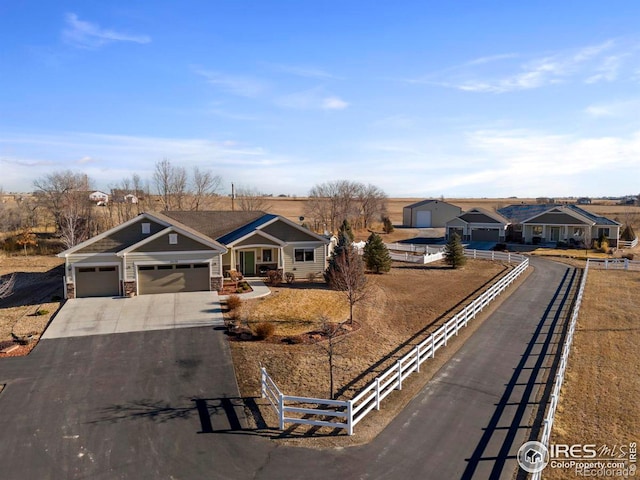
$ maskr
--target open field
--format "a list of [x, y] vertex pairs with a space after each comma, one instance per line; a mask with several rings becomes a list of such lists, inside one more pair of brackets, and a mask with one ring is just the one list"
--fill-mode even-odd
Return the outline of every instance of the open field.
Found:
[[[640, 272], [590, 270], [562, 391], [555, 419], [551, 443], [573, 444], [620, 445], [640, 442], [640, 416], [638, 406], [640, 395], [640, 357], [637, 352], [640, 341]], [[558, 479], [565, 478], [576, 478], [575, 472], [548, 468], [544, 472], [544, 478]]]
[[[336, 347], [335, 374], [338, 398], [349, 398], [408, 351], [419, 341], [494, 282], [511, 267], [495, 262], [472, 259], [463, 269], [453, 270], [440, 263], [422, 267], [395, 263], [390, 273], [382, 275], [368, 275], [372, 290], [368, 305], [356, 307], [354, 318], [360, 328], [340, 337]], [[316, 396], [329, 399], [328, 360], [325, 341], [315, 344], [289, 344], [268, 342], [230, 342], [240, 389], [242, 397], [259, 397], [259, 368], [262, 364], [284, 392], [290, 395]], [[278, 320], [282, 314], [280, 309], [287, 310], [288, 301], [281, 306], [275, 296], [269, 308], [273, 319]], [[268, 300], [254, 300], [246, 306], [245, 314], [247, 321], [252, 318], [251, 309], [262, 311], [259, 304]], [[260, 401], [262, 417], [269, 419], [272, 414], [266, 403]], [[359, 428], [358, 442], [368, 438], [364, 422]], [[306, 323], [309, 329], [317, 328], [320, 321], [316, 318], [316, 324]], [[379, 424], [370, 427], [377, 432], [383, 427]], [[268, 422], [273, 425], [273, 418]]]

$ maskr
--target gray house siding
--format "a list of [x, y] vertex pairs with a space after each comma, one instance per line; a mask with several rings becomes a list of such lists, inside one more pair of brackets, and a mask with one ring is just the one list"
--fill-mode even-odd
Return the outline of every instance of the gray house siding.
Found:
[[299, 229], [278, 220], [260, 229], [262, 231], [276, 238], [284, 240], [288, 242], [313, 241], [317, 241], [317, 238], [310, 233], [308, 234], [302, 230]]
[[[165, 226], [144, 218], [120, 230], [114, 232], [107, 237], [98, 240], [75, 252], [75, 254], [92, 253], [98, 253], [117, 252], [157, 233], [165, 228]], [[142, 223], [150, 223], [150, 234], [142, 234]]]
[[[325, 245], [316, 245], [294, 244], [292, 245], [288, 245], [283, 249], [284, 257], [284, 271], [294, 273], [297, 278], [305, 278], [309, 273], [320, 274], [326, 269], [326, 260]], [[314, 251], [314, 257], [313, 261], [296, 261], [294, 257], [296, 249], [310, 249]]]

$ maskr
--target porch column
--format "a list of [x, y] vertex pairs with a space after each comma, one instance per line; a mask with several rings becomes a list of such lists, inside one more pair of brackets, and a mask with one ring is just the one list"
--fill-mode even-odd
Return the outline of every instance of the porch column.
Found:
[[278, 269], [280, 269], [284, 270], [284, 251], [283, 247], [279, 247], [278, 250]]
[[236, 253], [234, 248], [230, 248], [230, 270], [235, 270], [236, 268], [236, 257], [235, 253]]

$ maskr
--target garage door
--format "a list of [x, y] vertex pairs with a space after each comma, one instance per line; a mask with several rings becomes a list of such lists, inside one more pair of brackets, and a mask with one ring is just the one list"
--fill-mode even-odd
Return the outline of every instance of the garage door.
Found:
[[472, 232], [472, 241], [499, 242], [499, 229], [473, 229]]
[[462, 240], [464, 239], [463, 234], [463, 229], [459, 228], [450, 228], [449, 231], [449, 238], [450, 238], [455, 234], [457, 234], [460, 238]]
[[138, 294], [175, 293], [180, 292], [209, 291], [210, 287], [209, 264], [200, 263], [196, 264], [160, 265], [138, 266]]
[[431, 220], [431, 216], [432, 212], [430, 211], [417, 211], [416, 220], [416, 227], [419, 228], [431, 228], [432, 224]]
[[119, 270], [117, 266], [103, 266], [101, 267], [76, 267], [75, 275], [76, 287], [75, 298], [92, 297], [97, 297], [120, 296]]

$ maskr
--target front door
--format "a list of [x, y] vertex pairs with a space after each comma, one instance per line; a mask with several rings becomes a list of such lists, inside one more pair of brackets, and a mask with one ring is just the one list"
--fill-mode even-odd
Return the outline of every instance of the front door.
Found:
[[255, 276], [255, 251], [240, 251], [240, 265], [241, 273], [245, 276]]
[[551, 227], [550, 230], [550, 241], [555, 241], [555, 242], [559, 241], [560, 237], [560, 228], [558, 227]]

